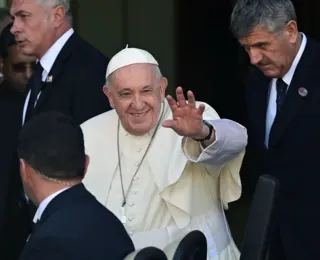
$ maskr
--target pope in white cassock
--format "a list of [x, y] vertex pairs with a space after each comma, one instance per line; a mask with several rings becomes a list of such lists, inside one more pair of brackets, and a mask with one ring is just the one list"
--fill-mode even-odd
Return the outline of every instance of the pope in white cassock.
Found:
[[162, 249], [168, 244], [183, 237], [192, 230], [200, 230], [206, 235], [208, 246], [208, 259], [220, 260], [239, 259], [239, 252], [232, 239], [225, 217], [223, 208], [227, 207], [229, 202], [239, 199], [241, 192], [241, 185], [239, 172], [247, 142], [247, 133], [245, 128], [237, 123], [226, 119], [220, 119], [215, 110], [207, 104], [196, 101], [192, 92], [188, 90], [186, 102], [182, 88], [178, 87], [176, 91], [176, 100], [170, 96], [165, 97], [167, 79], [162, 76], [156, 60], [151, 54], [144, 50], [133, 48], [125, 48], [114, 56], [108, 65], [104, 90], [114, 110], [99, 115], [82, 124], [84, 135], [86, 151], [90, 158], [89, 168], [83, 182], [89, 191], [93, 193], [97, 199], [117, 216], [125, 226], [137, 249], [148, 246], [155, 246]]

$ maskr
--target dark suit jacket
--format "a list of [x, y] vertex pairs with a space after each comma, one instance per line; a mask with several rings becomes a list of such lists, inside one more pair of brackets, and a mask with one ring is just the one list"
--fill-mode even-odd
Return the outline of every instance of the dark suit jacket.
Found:
[[105, 259], [112, 260], [121, 260], [128, 254], [134, 251], [134, 246], [122, 223], [108, 210], [95, 199], [85, 188], [83, 184], [79, 184], [61, 193], [50, 202], [42, 214], [41, 218], [35, 225], [35, 230], [31, 235], [21, 255], [20, 260], [101, 260]]
[[[35, 108], [34, 114], [54, 110], [61, 112], [74, 119], [80, 124], [85, 121], [93, 117], [110, 109], [107, 97], [104, 94], [102, 89], [105, 82], [105, 76], [108, 60], [103, 54], [81, 38], [74, 32], [64, 46], [57, 57], [48, 76], [52, 76], [52, 82], [45, 82], [42, 86], [42, 91]], [[30, 88], [33, 81], [31, 77], [28, 86]]]
[[[320, 44], [312, 39], [307, 37], [307, 44], [288, 90], [284, 104], [276, 117], [270, 133], [268, 150], [264, 147], [266, 114], [268, 101], [268, 93], [270, 81], [259, 70], [254, 70], [250, 78], [246, 93], [249, 119], [250, 124], [248, 130], [249, 140], [248, 153], [251, 162], [257, 162], [255, 171], [260, 174], [268, 173], [278, 178], [281, 188], [281, 194], [277, 210], [276, 226], [278, 235], [280, 236], [286, 258], [291, 260], [300, 259], [320, 259], [319, 235], [320, 231], [320, 209], [319, 205], [320, 197], [320, 151]], [[299, 94], [299, 88], [305, 88], [309, 93], [304, 97]]]
[[28, 217], [26, 205], [22, 192], [22, 184], [20, 178], [18, 159], [17, 160], [16, 152], [18, 136], [21, 126], [21, 117], [25, 96], [25, 94], [14, 90], [2, 83], [0, 91], [0, 119], [1, 123], [0, 130], [0, 208], [0, 259], [17, 259], [24, 245], [26, 237], [30, 231], [28, 224]]

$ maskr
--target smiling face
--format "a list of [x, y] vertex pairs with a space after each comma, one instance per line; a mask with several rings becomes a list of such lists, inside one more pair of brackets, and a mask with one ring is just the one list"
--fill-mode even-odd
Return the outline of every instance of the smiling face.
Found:
[[162, 103], [165, 97], [165, 90], [167, 86], [167, 79], [163, 77], [157, 77], [156, 69], [155, 65], [147, 64], [134, 64], [119, 69], [110, 75], [109, 82], [110, 82], [109, 86], [104, 88], [105, 93], [109, 100], [110, 104], [116, 111], [125, 130], [131, 134], [139, 136], [148, 133], [157, 123]]
[[244, 47], [249, 56], [251, 64], [257, 66], [267, 77], [274, 78], [283, 77], [290, 68], [298, 50], [299, 45], [298, 40], [298, 32], [296, 23], [292, 21], [285, 26], [284, 30], [280, 33], [269, 32], [269, 31], [262, 27], [258, 26], [247, 36], [239, 40], [240, 44]]

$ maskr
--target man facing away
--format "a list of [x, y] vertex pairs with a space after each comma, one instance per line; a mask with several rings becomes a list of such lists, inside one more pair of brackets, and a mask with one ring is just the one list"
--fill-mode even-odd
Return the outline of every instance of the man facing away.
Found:
[[190, 90], [186, 102], [182, 88], [176, 88], [177, 102], [169, 95], [165, 100], [165, 92], [168, 80], [162, 76], [156, 60], [149, 52], [134, 48], [126, 48], [115, 55], [108, 65], [104, 90], [114, 110], [100, 115], [82, 124], [84, 134], [86, 150], [92, 160], [84, 181], [85, 185], [103, 205], [110, 209], [123, 223], [130, 235], [137, 249], [152, 245], [162, 249], [171, 242], [181, 238], [192, 230], [201, 230], [206, 236], [208, 243], [208, 259], [239, 259], [239, 253], [230, 235], [222, 207], [240, 197], [241, 189], [239, 171], [247, 141], [246, 129], [235, 122], [225, 119], [220, 119], [215, 110], [205, 103], [196, 102], [193, 94]]
[[11, 30], [24, 54], [31, 55], [35, 55], [39, 60], [35, 72], [28, 85], [30, 90], [26, 99], [23, 114], [23, 121], [27, 120], [38, 113], [53, 110], [61, 112], [69, 116], [75, 120], [80, 124], [90, 118], [106, 111], [110, 109], [106, 98], [102, 93], [101, 88], [104, 84], [104, 77], [108, 59], [99, 51], [78, 36], [74, 31], [71, 24], [69, 12], [70, 6], [70, 0], [52, 0], [48, 1], [38, 0], [12, 0], [11, 11], [14, 21]]
[[251, 63], [257, 67], [249, 77], [246, 94], [248, 110], [249, 125], [248, 129], [249, 133], [248, 163], [252, 165], [256, 163], [252, 171], [261, 174], [270, 174], [276, 177], [280, 183], [280, 198], [277, 205], [275, 224], [275, 236], [271, 238], [270, 259], [292, 260], [299, 259], [320, 259], [319, 235], [320, 231], [319, 185], [320, 181], [319, 168], [320, 126], [320, 93], [319, 89], [320, 79], [320, 44], [298, 30], [296, 14], [292, 2], [288, 0], [239, 0], [235, 6], [231, 18], [231, 27], [235, 36], [244, 47], [250, 58]]
[[89, 163], [89, 157], [85, 154], [83, 134], [79, 125], [73, 120], [58, 112], [47, 112], [37, 116], [25, 124], [20, 134], [18, 150], [19, 154], [21, 175], [25, 192], [35, 205], [39, 206], [34, 218], [35, 225], [31, 234], [21, 255], [19, 260], [48, 260], [52, 259], [67, 260], [98, 260], [102, 259], [121, 260], [134, 250], [132, 241], [119, 220], [108, 210], [99, 203], [85, 188], [81, 181], [84, 176]]

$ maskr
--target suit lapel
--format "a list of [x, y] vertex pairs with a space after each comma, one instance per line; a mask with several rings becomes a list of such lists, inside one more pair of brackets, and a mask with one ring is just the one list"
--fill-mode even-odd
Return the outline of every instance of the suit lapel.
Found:
[[[305, 50], [299, 62], [293, 77], [287, 93], [286, 99], [283, 105], [280, 112], [276, 116], [273, 125], [270, 132], [269, 143], [269, 149], [276, 144], [284, 133], [287, 127], [300, 109], [304, 106], [313, 95], [314, 91], [316, 90], [315, 85], [313, 78], [312, 71], [314, 70], [313, 66], [314, 54], [312, 46], [312, 42], [308, 43], [312, 40], [309, 38]], [[301, 88], [307, 89], [308, 93], [305, 97], [299, 94], [299, 89]], [[305, 76], [305, 73], [308, 73], [308, 77]]]
[[50, 95], [53, 89], [55, 84], [61, 75], [63, 75], [64, 69], [64, 65], [68, 60], [71, 57], [72, 51], [75, 47], [75, 45], [77, 40], [77, 36], [74, 32], [65, 44], [58, 55], [50, 71], [48, 74], [48, 76], [41, 89], [42, 91], [38, 101], [36, 105], [36, 109], [38, 109]]

